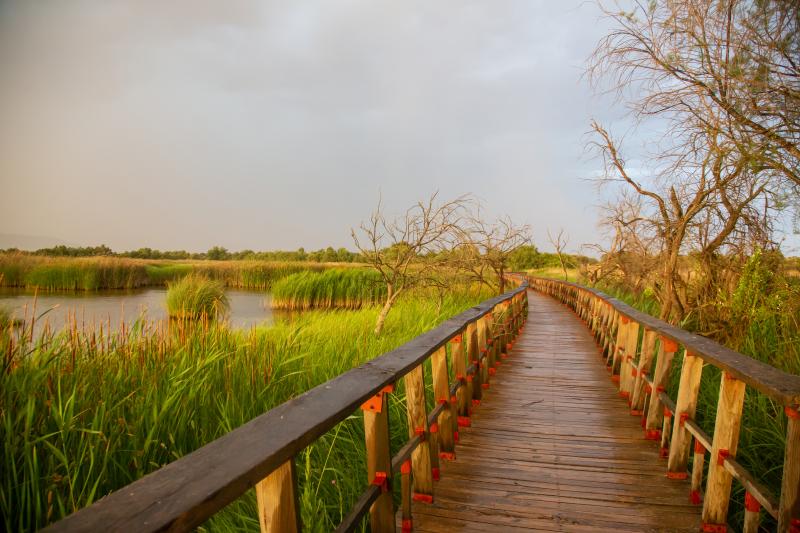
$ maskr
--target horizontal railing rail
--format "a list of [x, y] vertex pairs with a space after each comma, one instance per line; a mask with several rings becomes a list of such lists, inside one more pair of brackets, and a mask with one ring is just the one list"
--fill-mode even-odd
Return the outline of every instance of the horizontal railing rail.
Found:
[[[646, 439], [660, 441], [662, 457], [667, 458], [667, 477], [677, 479], [691, 478], [690, 499], [697, 504], [703, 503], [703, 531], [726, 531], [732, 482], [735, 478], [745, 489], [745, 532], [759, 531], [762, 509], [777, 519], [780, 532], [800, 533], [800, 376], [792, 375], [725, 347], [714, 341], [688, 332], [637, 310], [597, 290], [566, 281], [540, 278], [528, 278], [531, 288], [560, 300], [578, 314], [593, 332], [614, 382], [618, 383], [620, 395], [627, 399], [631, 414], [641, 417]], [[787, 431], [780, 497], [776, 497], [736, 460], [746, 386], [764, 394], [784, 407]], [[694, 421], [704, 362], [721, 370], [720, 390], [713, 435], [709, 435]], [[676, 400], [670, 398], [666, 390], [673, 360], [680, 346], [685, 348]], [[703, 477], [707, 450], [710, 454], [707, 479], [703, 496]], [[694, 454], [691, 474], [687, 471], [690, 452]]]
[[[262, 531], [297, 531], [300, 527], [294, 456], [360, 408], [364, 411], [368, 479], [372, 481], [338, 529], [346, 532], [358, 526], [369, 511], [372, 531], [395, 531], [394, 505], [391, 491], [393, 475], [400, 471], [403, 529], [411, 526], [410, 501], [433, 501], [433, 479], [438, 477], [438, 459], [452, 459], [459, 426], [469, 426], [472, 406], [480, 403], [481, 394], [502, 358], [506, 357], [527, 316], [527, 284], [471, 308], [397, 348], [276, 407], [214, 441], [120, 489], [46, 528], [54, 532], [93, 531], [189, 531], [255, 486]], [[393, 458], [389, 458], [388, 395], [400, 379], [404, 380], [410, 434], [408, 442]], [[436, 408], [427, 413], [423, 364], [430, 358]]]

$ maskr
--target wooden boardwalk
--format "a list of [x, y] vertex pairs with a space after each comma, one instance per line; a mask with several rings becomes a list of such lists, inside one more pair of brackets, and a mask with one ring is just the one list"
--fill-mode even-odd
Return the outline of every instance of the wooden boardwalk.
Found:
[[471, 429], [461, 429], [456, 461], [443, 463], [441, 480], [436, 483], [434, 504], [413, 503], [413, 531], [699, 531], [701, 507], [689, 504], [689, 481], [666, 479], [664, 460], [659, 459], [657, 444], [644, 440], [638, 417], [632, 417], [607, 373], [589, 329], [569, 310], [548, 296], [529, 291], [529, 319], [509, 358], [501, 366], [473, 416]]

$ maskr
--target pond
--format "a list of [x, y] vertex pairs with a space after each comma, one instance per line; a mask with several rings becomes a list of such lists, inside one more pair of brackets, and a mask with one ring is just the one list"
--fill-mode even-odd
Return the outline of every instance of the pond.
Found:
[[[35, 328], [38, 332], [47, 322], [52, 329], [61, 330], [70, 315], [74, 314], [79, 327], [110, 323], [113, 331], [123, 322], [130, 324], [143, 313], [148, 320], [155, 321], [167, 319], [166, 300], [166, 288], [149, 288], [148, 289], [87, 292], [48, 292], [36, 294], [35, 303], [35, 313], [37, 317], [47, 311]], [[232, 327], [242, 328], [273, 323], [278, 312], [274, 312], [270, 307], [270, 295], [263, 292], [228, 289], [226, 293], [230, 303], [229, 323]], [[34, 293], [28, 290], [8, 289], [0, 289], [0, 307], [9, 308], [16, 319], [32, 316], [34, 305]]]

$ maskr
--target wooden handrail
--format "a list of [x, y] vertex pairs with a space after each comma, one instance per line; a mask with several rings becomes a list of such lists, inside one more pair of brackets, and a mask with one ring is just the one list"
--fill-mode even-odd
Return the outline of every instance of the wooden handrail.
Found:
[[[439, 349], [456, 340], [488, 315], [502, 313], [508, 321], [496, 325], [490, 338], [503, 337], [493, 348], [480, 347], [468, 339], [470, 353], [477, 353], [463, 375], [456, 375], [455, 381], [448, 380], [451, 392], [459, 395], [458, 406], [466, 405], [463, 397], [474, 376], [478, 380], [489, 353], [499, 356], [522, 326], [527, 312], [527, 282], [520, 287], [471, 308], [391, 351], [316, 387], [305, 393], [276, 407], [195, 451], [153, 472], [57, 522], [45, 530], [56, 532], [96, 531], [190, 531], [256, 485], [262, 531], [292, 531], [299, 526], [293, 463], [295, 455], [348, 417], [367, 401], [412, 372], [420, 376], [423, 363]], [[381, 495], [375, 484], [367, 488], [344, 525], [345, 529], [355, 526], [369, 508], [375, 509]], [[431, 437], [428, 427], [414, 435], [394, 459], [392, 471], [419, 450], [420, 444]], [[429, 424], [434, 422], [445, 408], [451, 408], [449, 397], [446, 404], [439, 404], [430, 414], [422, 412]], [[373, 444], [386, 439], [379, 419]], [[461, 424], [464, 413], [451, 409]], [[385, 464], [387, 458], [376, 456], [376, 464]], [[395, 530], [393, 520], [381, 530]], [[368, 437], [368, 455], [376, 453], [371, 444]], [[393, 472], [385, 472], [389, 486]], [[482, 358], [478, 349], [486, 349]], [[451, 364], [455, 374], [458, 366]]]
[[[695, 443], [690, 499], [695, 503], [703, 503], [703, 531], [726, 531], [732, 479], [736, 479], [746, 490], [745, 532], [758, 532], [761, 507], [778, 520], [779, 531], [795, 533], [800, 530], [800, 378], [727, 348], [712, 340], [688, 332], [637, 310], [597, 290], [566, 281], [529, 277], [531, 288], [554, 297], [574, 310], [594, 333], [614, 382], [619, 383], [620, 395], [627, 398], [632, 414], [641, 416], [646, 438], [660, 441], [662, 457], [668, 457], [667, 478], [688, 479], [687, 465], [693, 438]], [[785, 406], [787, 434], [781, 492], [779, 500], [735, 459], [737, 450], [745, 390], [747, 385]], [[694, 420], [703, 362], [721, 369], [720, 394], [713, 435], [707, 435]], [[684, 348], [680, 382], [675, 402], [666, 394], [665, 385], [674, 356], [680, 345]], [[703, 466], [706, 452], [710, 452], [705, 494], [702, 498]], [[658, 345], [655, 370], [651, 369], [657, 339]]]

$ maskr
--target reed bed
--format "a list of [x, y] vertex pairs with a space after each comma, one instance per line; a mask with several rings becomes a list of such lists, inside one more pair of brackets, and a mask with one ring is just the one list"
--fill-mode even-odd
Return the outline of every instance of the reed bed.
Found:
[[333, 269], [320, 272], [300, 272], [287, 277], [277, 282], [272, 289], [272, 307], [277, 309], [294, 310], [304, 310], [316, 308], [325, 309], [358, 309], [382, 303], [386, 296], [386, 286], [378, 273], [372, 270], [360, 269]]
[[195, 320], [205, 318], [214, 320], [225, 316], [229, 308], [229, 303], [225, 293], [225, 287], [221, 282], [196, 274], [191, 274], [169, 283], [166, 298], [167, 309], [170, 318]]
[[340, 264], [328, 264], [293, 262], [272, 262], [245, 260], [239, 261], [198, 261], [180, 262], [164, 260], [158, 261], [111, 257], [70, 258], [66, 257], [53, 258], [15, 253], [11, 254], [0, 254], [0, 286], [26, 288], [47, 291], [90, 291], [112, 289], [132, 289], [150, 286], [163, 286], [190, 274], [201, 275], [222, 282], [226, 287], [256, 290], [269, 290], [276, 281], [296, 273], [306, 271], [320, 272], [333, 267], [341, 268]]
[[[411, 298], [400, 302], [382, 337], [372, 335], [377, 310], [309, 312], [267, 328], [233, 330], [213, 321], [137, 322], [114, 331], [81, 330], [76, 323], [56, 334], [8, 336], [2, 347], [4, 370], [0, 375], [0, 515], [0, 530], [31, 531], [52, 522], [219, 437], [265, 411], [341, 373], [399, 345], [477, 302], [481, 296], [448, 296], [439, 310], [429, 299]], [[361, 415], [357, 412], [298, 456], [301, 515], [308, 531], [329, 531], [338, 523], [367, 484]], [[225, 531], [258, 530], [255, 496], [252, 490], [205, 524], [203, 530]], [[393, 449], [398, 449], [407, 434], [401, 385], [390, 401]]]

